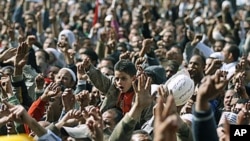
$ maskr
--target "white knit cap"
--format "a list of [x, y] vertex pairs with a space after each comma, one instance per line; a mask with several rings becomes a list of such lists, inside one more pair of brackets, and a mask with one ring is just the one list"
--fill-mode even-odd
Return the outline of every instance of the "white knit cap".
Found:
[[73, 44], [76, 40], [76, 39], [74, 34], [71, 30], [66, 29], [62, 30], [59, 34], [58, 39], [59, 42], [61, 40], [61, 36], [63, 35], [67, 37], [68, 42], [71, 48]]
[[63, 68], [60, 70], [66, 70], [71, 74], [72, 78], [74, 81], [75, 83], [76, 81], [76, 75], [75, 74], [71, 69], [67, 68]]

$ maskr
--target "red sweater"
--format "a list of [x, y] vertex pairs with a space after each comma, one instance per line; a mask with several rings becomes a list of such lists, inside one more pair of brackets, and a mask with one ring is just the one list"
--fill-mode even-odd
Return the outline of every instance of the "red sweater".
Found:
[[123, 113], [124, 114], [128, 112], [129, 112], [130, 108], [131, 110], [132, 104], [132, 103], [134, 95], [134, 91], [130, 92], [120, 94], [118, 101], [118, 107], [120, 107], [122, 109]]
[[[43, 116], [45, 112], [45, 108], [46, 102], [42, 101], [39, 97], [36, 101], [34, 101], [28, 111], [28, 114], [32, 117], [38, 121], [40, 121]], [[29, 128], [25, 123], [24, 127], [27, 134], [29, 134], [30, 133], [30, 129]]]

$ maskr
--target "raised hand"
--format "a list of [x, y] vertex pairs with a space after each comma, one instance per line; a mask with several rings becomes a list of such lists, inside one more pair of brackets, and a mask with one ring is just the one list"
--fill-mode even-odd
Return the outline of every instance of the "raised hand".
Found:
[[85, 80], [85, 82], [88, 78], [87, 73], [86, 75], [84, 63], [85, 62], [81, 62], [76, 64], [77, 68], [77, 76], [78, 80]]
[[38, 74], [35, 78], [36, 88], [39, 89], [43, 89], [44, 87], [45, 81], [44, 80], [44, 76], [42, 74]]
[[147, 53], [149, 53], [151, 50], [151, 48], [154, 43], [153, 38], [149, 39], [144, 39], [142, 43], [142, 48], [140, 52], [139, 56], [142, 57]]
[[77, 125], [82, 118], [83, 118], [80, 110], [73, 109], [69, 111], [64, 115], [64, 116], [56, 125], [56, 126], [59, 130], [62, 126], [67, 126], [72, 127]]
[[134, 104], [139, 108], [143, 110], [144, 109], [150, 105], [152, 101], [152, 98], [150, 92], [151, 83], [151, 79], [150, 77], [146, 77], [146, 75], [144, 74], [140, 74], [137, 78], [137, 80], [133, 81], [132, 85], [134, 89], [135, 93], [135, 100]]
[[159, 97], [157, 101], [157, 106], [155, 111], [154, 132], [154, 141], [175, 141], [177, 140], [176, 135], [176, 133], [178, 129], [178, 119], [177, 115], [172, 113], [173, 106], [174, 107], [176, 108], [173, 96], [171, 95], [170, 94], [167, 98], [166, 102], [164, 104], [162, 97]]
[[136, 59], [135, 65], [136, 67], [144, 65], [142, 64], [146, 62], [146, 58], [142, 57], [138, 57], [140, 58]]
[[17, 69], [22, 69], [26, 63], [28, 58], [28, 51], [29, 53], [28, 44], [26, 42], [22, 42], [21, 44], [17, 49], [16, 55], [14, 61], [14, 67]]
[[244, 83], [244, 78], [246, 77], [245, 72], [242, 72], [238, 73], [238, 74], [235, 79], [234, 84], [235, 84], [234, 89], [241, 98], [245, 98], [248, 99], [248, 95], [246, 91], [246, 89]]
[[68, 88], [66, 88], [62, 94], [62, 102], [64, 109], [66, 112], [72, 109], [73, 109], [75, 102], [75, 97], [73, 93], [72, 89]]
[[209, 101], [216, 98], [221, 91], [222, 90], [226, 87], [230, 79], [227, 79], [226, 74], [226, 73], [220, 70], [217, 70], [215, 74], [216, 75], [208, 76], [204, 77], [202, 80], [197, 92], [197, 100], [196, 109], [197, 111], [204, 110], [208, 110], [209, 108]]
[[11, 58], [16, 55], [16, 53], [17, 49], [15, 48], [10, 48], [6, 50], [0, 54], [0, 60], [3, 61], [7, 60]]
[[243, 72], [244, 72], [246, 68], [247, 62], [246, 56], [242, 56], [240, 60], [236, 66], [235, 69], [236, 67], [236, 72], [235, 70], [236, 73]]
[[90, 58], [87, 57], [83, 60], [82, 65], [83, 69], [85, 69], [85, 71], [88, 71], [91, 65], [91, 63]]
[[38, 22], [42, 21], [41, 20], [41, 12], [40, 11], [36, 13], [35, 17]]
[[125, 59], [130, 59], [130, 52], [128, 50], [127, 52], [121, 53], [119, 57], [120, 60]]
[[1, 92], [2, 90], [2, 98], [7, 98], [11, 96], [12, 96], [13, 92], [12, 89], [11, 80], [10, 82], [10, 77], [8, 76], [3, 76], [2, 78], [1, 76], [0, 86]]
[[41, 98], [41, 100], [45, 101], [49, 101], [49, 99], [55, 97], [60, 94], [61, 94], [61, 87], [57, 84], [52, 82], [52, 83], [49, 84], [46, 88], [44, 92], [40, 98]]
[[36, 37], [33, 35], [29, 35], [27, 38], [27, 43], [30, 48], [36, 41]]
[[164, 48], [161, 48], [154, 50], [154, 54], [155, 53], [157, 57], [162, 58], [166, 58], [166, 56], [167, 50]]
[[93, 109], [88, 112], [89, 116], [91, 117], [87, 119], [86, 123], [88, 126], [92, 134], [92, 138], [96, 141], [103, 141], [103, 125], [104, 127], [103, 122], [102, 115], [99, 109], [95, 108], [91, 108]]
[[222, 61], [218, 59], [213, 59], [211, 65], [210, 66], [206, 66], [204, 70], [205, 70], [205, 74], [208, 75], [213, 75], [216, 71], [217, 69], [221, 68], [222, 64]]
[[143, 13], [143, 21], [146, 22], [150, 22], [152, 18], [152, 15], [149, 10], [144, 10]]
[[250, 115], [249, 111], [250, 105], [249, 103], [245, 103], [247, 104], [244, 104], [244, 106], [239, 112], [237, 118], [237, 125], [248, 125], [250, 120]]
[[88, 106], [90, 101], [89, 92], [86, 90], [81, 91], [79, 94], [78, 93], [75, 97], [76, 101], [80, 104], [81, 109], [82, 109], [87, 106]]
[[194, 46], [198, 44], [202, 39], [203, 35], [201, 34], [195, 34], [194, 38], [191, 43], [192, 46]]

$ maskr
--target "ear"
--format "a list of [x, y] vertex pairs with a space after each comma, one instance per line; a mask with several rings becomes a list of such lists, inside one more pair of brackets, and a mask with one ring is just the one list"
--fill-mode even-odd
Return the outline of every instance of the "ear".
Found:
[[230, 60], [234, 58], [233, 57], [232, 52], [231, 54], [230, 52], [228, 57]]

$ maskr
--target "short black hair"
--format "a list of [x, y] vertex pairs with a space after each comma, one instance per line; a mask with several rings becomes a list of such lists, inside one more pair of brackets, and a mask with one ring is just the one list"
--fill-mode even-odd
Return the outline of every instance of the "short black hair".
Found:
[[82, 54], [88, 55], [87, 56], [91, 59], [89, 60], [94, 61], [98, 62], [98, 56], [96, 52], [92, 49], [86, 49]]
[[106, 111], [104, 112], [111, 112], [112, 111], [116, 113], [115, 117], [114, 118], [115, 123], [118, 124], [123, 117], [123, 113], [121, 109], [116, 107], [114, 108], [109, 109]]
[[177, 61], [173, 60], [168, 60], [166, 64], [166, 66], [172, 67], [171, 68], [175, 71], [173, 72], [177, 72], [179, 68], [179, 65]]
[[[200, 57], [202, 62], [201, 62], [204, 68], [206, 64], [206, 60], [205, 57], [199, 54], [194, 54], [190, 59], [195, 56], [196, 56]], [[190, 63], [190, 60], [189, 61]]]
[[44, 49], [39, 49], [35, 52], [42, 52], [44, 55], [47, 62], [50, 58], [49, 53], [48, 55], [48, 51], [47, 53]]
[[121, 59], [123, 60], [119, 60], [115, 65], [114, 70], [117, 71], [124, 72], [132, 77], [133, 76], [135, 76], [137, 71], [135, 65], [130, 61], [126, 59]]
[[223, 39], [218, 39], [214, 41], [217, 42], [221, 42], [224, 46], [226, 43], [227, 42]]
[[238, 45], [230, 44], [228, 50], [229, 53], [233, 53], [232, 54], [234, 61], [237, 61], [240, 55], [240, 51], [238, 47], [236, 46]]
[[116, 60], [113, 58], [115, 57], [109, 56], [106, 57], [101, 60], [104, 60], [112, 62], [113, 66], [116, 64]]
[[249, 102], [249, 99], [240, 98], [239, 100], [238, 98], [237, 104], [245, 104]]

